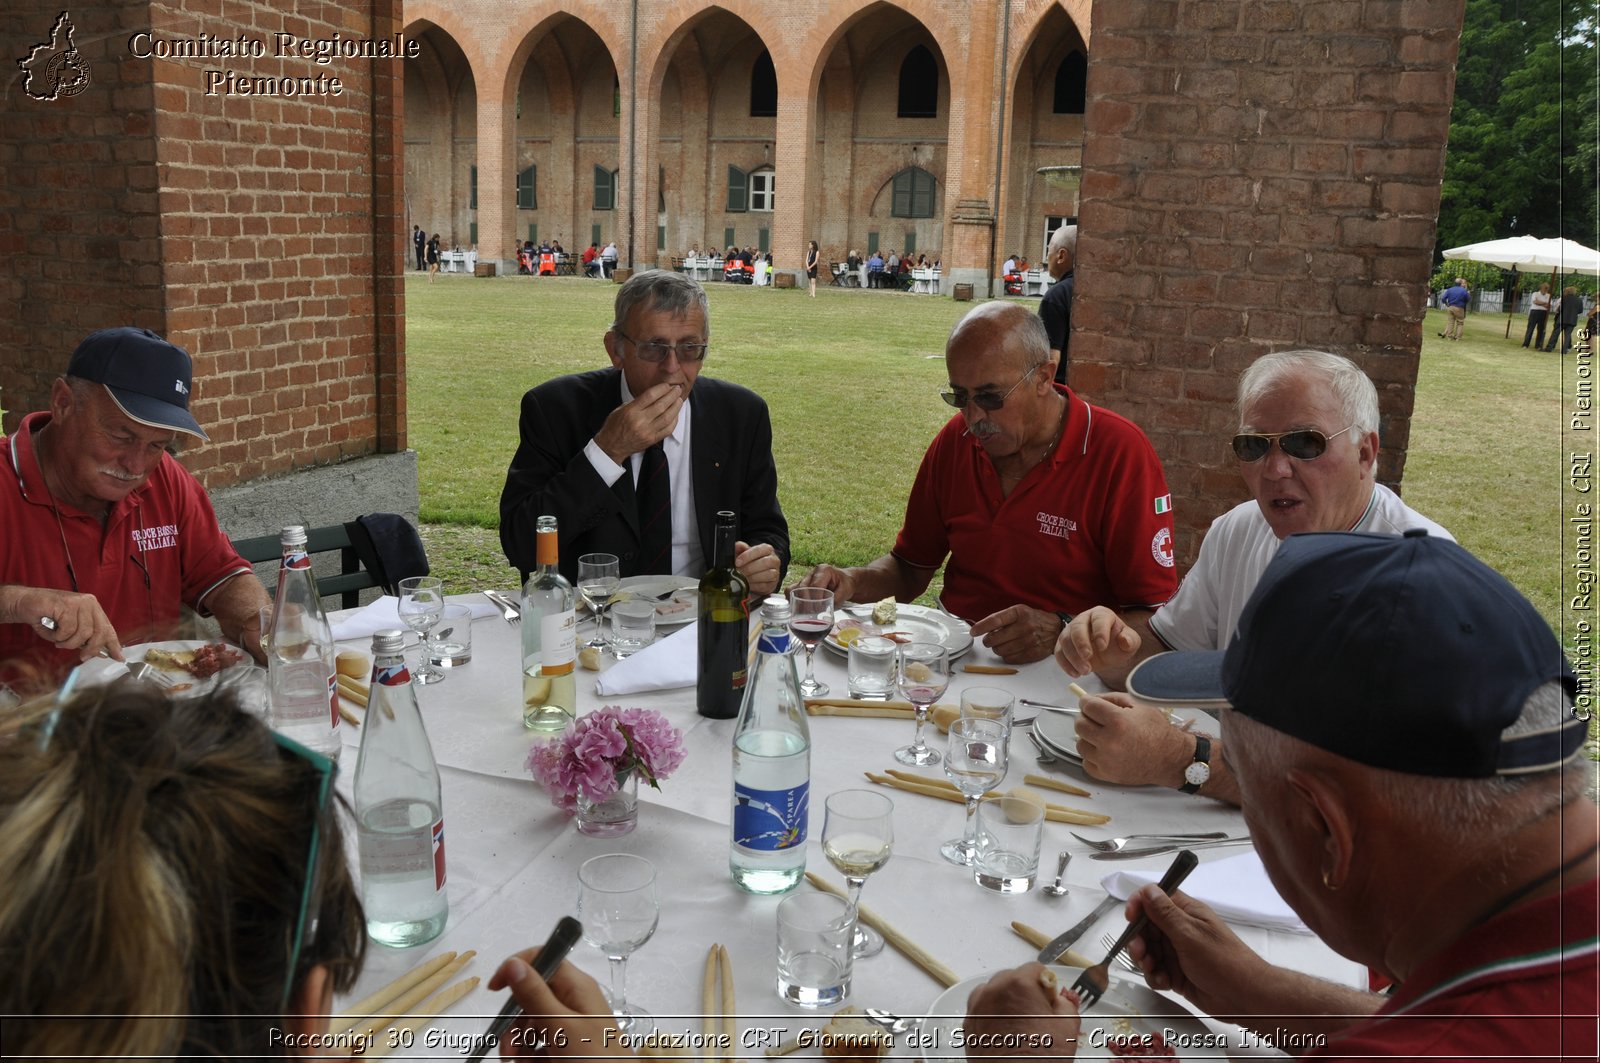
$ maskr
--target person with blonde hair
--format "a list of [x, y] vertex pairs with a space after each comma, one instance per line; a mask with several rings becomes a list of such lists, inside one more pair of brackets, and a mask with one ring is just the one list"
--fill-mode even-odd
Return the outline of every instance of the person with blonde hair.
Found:
[[[314, 1046], [352, 1054], [327, 1028], [333, 993], [351, 990], [362, 966], [367, 941], [362, 907], [346, 858], [341, 800], [334, 796], [335, 763], [271, 731], [225, 693], [175, 700], [142, 685], [122, 683], [28, 703], [0, 718], [0, 986], [5, 1055], [38, 1058], [236, 1058], [298, 1054]], [[567, 1042], [600, 1037], [614, 1020], [594, 980], [565, 963], [547, 985], [531, 970], [526, 951], [506, 959], [490, 981], [491, 988], [509, 987], [529, 1015], [523, 1025], [572, 1030]]]

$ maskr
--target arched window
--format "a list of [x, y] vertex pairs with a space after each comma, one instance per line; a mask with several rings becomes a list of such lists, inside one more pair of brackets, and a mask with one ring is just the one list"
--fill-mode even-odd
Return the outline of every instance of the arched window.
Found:
[[930, 218], [934, 216], [935, 191], [936, 185], [934, 175], [918, 167], [910, 167], [897, 173], [892, 180], [892, 192], [891, 215], [898, 218]]
[[1063, 59], [1057, 70], [1054, 89], [1053, 114], [1081, 114], [1085, 113], [1087, 60], [1081, 52], [1071, 52]]
[[778, 93], [775, 69], [768, 50], [763, 50], [754, 63], [751, 74], [750, 97], [750, 117], [776, 117]]
[[937, 107], [939, 80], [938, 66], [931, 52], [924, 46], [918, 45], [909, 52], [903, 61], [899, 75], [898, 116], [902, 118], [937, 118]]

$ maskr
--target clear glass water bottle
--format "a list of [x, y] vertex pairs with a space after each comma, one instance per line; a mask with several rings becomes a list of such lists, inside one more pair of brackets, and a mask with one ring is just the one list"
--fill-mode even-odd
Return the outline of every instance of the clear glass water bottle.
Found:
[[764, 600], [757, 660], [746, 686], [733, 741], [732, 835], [730, 865], [733, 882], [748, 893], [780, 894], [794, 888], [804, 875], [809, 810], [810, 734], [787, 630], [791, 606], [784, 597], [774, 595]]
[[353, 801], [357, 818], [362, 897], [370, 937], [392, 947], [416, 946], [435, 939], [444, 929], [448, 915], [441, 780], [403, 654], [403, 634], [398, 630], [377, 632], [373, 640], [374, 666], [353, 787]]
[[536, 568], [525, 584], [522, 597], [522, 655], [523, 723], [528, 729], [547, 734], [561, 732], [576, 716], [576, 637], [575, 597], [573, 587], [559, 572], [558, 525], [555, 516], [539, 516], [536, 526]]
[[273, 624], [268, 644], [269, 724], [277, 731], [311, 749], [337, 760], [342, 749], [336, 675], [336, 650], [307, 551], [307, 535], [303, 526], [291, 525], [282, 529], [282, 563], [276, 593]]

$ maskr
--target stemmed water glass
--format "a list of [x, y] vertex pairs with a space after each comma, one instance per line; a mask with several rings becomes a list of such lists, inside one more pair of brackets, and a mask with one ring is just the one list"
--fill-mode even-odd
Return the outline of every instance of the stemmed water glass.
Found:
[[915, 715], [915, 735], [912, 743], [895, 751], [895, 759], [901, 763], [919, 765], [932, 765], [940, 762], [940, 755], [929, 747], [924, 740], [924, 730], [930, 705], [943, 695], [949, 683], [949, 657], [946, 649], [937, 643], [914, 642], [900, 646], [897, 652], [897, 685], [902, 696], [913, 704]]
[[886, 864], [891, 856], [893, 843], [892, 817], [893, 803], [887, 796], [872, 790], [852, 789], [834, 793], [827, 798], [822, 840], [824, 853], [829, 862], [846, 877], [848, 900], [856, 920], [851, 952], [858, 957], [874, 955], [882, 950], [885, 941], [878, 932], [862, 924], [859, 919], [859, 897], [866, 878]]
[[441, 618], [444, 601], [441, 578], [429, 576], [403, 578], [399, 584], [398, 612], [402, 622], [420, 634], [422, 652], [421, 665], [413, 675], [415, 681], [422, 684], [436, 683], [445, 679], [447, 674], [430, 664], [431, 648], [430, 634]]
[[655, 1021], [649, 1013], [625, 1000], [626, 963], [629, 955], [653, 936], [660, 916], [654, 864], [636, 855], [617, 853], [591, 857], [579, 869], [578, 916], [582, 924], [584, 940], [607, 955], [611, 971], [611, 1003], [620, 1032], [642, 1035], [652, 1030]]
[[588, 604], [596, 622], [596, 636], [585, 645], [589, 648], [603, 648], [606, 644], [603, 626], [604, 612], [610, 599], [615, 593], [620, 582], [620, 568], [618, 556], [607, 553], [590, 553], [579, 556], [577, 574], [578, 578], [577, 589]]
[[965, 798], [966, 810], [965, 830], [962, 838], [945, 842], [939, 850], [948, 862], [970, 866], [976, 855], [976, 813], [979, 797], [1000, 783], [1008, 771], [1008, 749], [1004, 725], [1001, 720], [969, 717], [956, 721], [950, 728], [949, 741], [944, 764], [946, 775]]
[[813, 657], [817, 644], [832, 630], [834, 601], [832, 590], [816, 587], [793, 587], [789, 593], [791, 608], [790, 633], [801, 641], [806, 650], [806, 673], [799, 690], [806, 697], [820, 697], [829, 693], [829, 687], [817, 681], [813, 673]]

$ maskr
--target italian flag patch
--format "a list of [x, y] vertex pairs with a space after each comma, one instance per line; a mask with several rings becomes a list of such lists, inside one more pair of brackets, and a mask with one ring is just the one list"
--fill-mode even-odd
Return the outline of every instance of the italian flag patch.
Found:
[[1171, 504], [1171, 497], [1170, 493], [1154, 499], [1154, 512], [1159, 515], [1170, 511], [1172, 507]]

